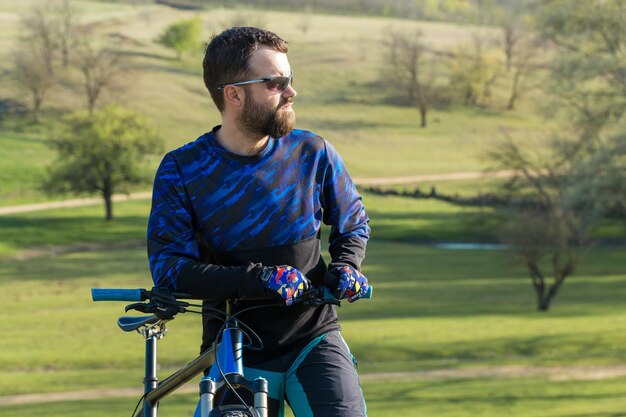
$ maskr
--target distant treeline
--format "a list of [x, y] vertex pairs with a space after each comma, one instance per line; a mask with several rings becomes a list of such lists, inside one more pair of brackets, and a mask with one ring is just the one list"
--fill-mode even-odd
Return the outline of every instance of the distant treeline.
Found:
[[[402, 190], [391, 188], [371, 187], [359, 187], [360, 190], [373, 194], [387, 196], [397, 196], [421, 199], [433, 199], [461, 206], [480, 207], [513, 207], [519, 209], [547, 210], [547, 206], [536, 199], [519, 196], [513, 197], [495, 193], [480, 193], [474, 196], [464, 197], [457, 194], [453, 195], [443, 194], [437, 191], [436, 187], [432, 186], [429, 191], [423, 192], [417, 187], [412, 190]], [[626, 205], [618, 202], [608, 209], [606, 215], [608, 218], [619, 219], [626, 219]]]
[[[507, 0], [339, 0], [242, 0], [237, 2], [238, 7], [243, 5], [261, 8], [281, 9], [306, 12], [316, 12], [394, 17], [431, 20], [445, 20], [487, 23], [495, 21], [500, 11], [536, 3], [532, 0], [521, 0], [514, 2]], [[218, 6], [225, 7], [233, 7], [233, 2], [222, 0], [155, 0], [156, 3], [167, 5], [182, 9], [199, 9]]]
[[504, 207], [514, 205], [526, 207], [543, 208], [538, 206], [538, 202], [518, 198], [514, 201], [509, 198], [490, 193], [482, 194], [471, 197], [462, 197], [458, 195], [448, 195], [439, 193], [434, 186], [427, 192], [423, 192], [417, 187], [413, 190], [384, 189], [379, 187], [363, 187], [362, 190], [369, 193], [379, 195], [398, 196], [422, 199], [433, 199], [450, 203], [462, 206], [485, 207]]

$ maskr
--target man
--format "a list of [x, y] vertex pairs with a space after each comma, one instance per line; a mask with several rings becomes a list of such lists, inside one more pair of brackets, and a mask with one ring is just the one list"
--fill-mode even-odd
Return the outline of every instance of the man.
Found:
[[[365, 406], [352, 356], [340, 334], [335, 307], [328, 305], [315, 307], [293, 302], [310, 286], [328, 285], [341, 298], [355, 301], [368, 290], [367, 279], [359, 272], [370, 230], [364, 207], [339, 155], [328, 142], [311, 132], [295, 129], [293, 74], [287, 58], [287, 43], [272, 32], [250, 27], [234, 27], [215, 36], [207, 47], [203, 63], [204, 81], [221, 115], [222, 124], [191, 143], [166, 154], [155, 177], [152, 207], [148, 227], [148, 251], [151, 270], [156, 285], [221, 304], [228, 299], [244, 299], [237, 306], [238, 311], [255, 304], [266, 304], [269, 296], [284, 305], [259, 308], [242, 314], [238, 317], [259, 335], [265, 347], [261, 351], [245, 350], [244, 362], [246, 377], [262, 376], [270, 381], [269, 416], [282, 415], [283, 397], [287, 400], [297, 417], [352, 417], [366, 415]], [[332, 259], [327, 267], [320, 254], [320, 226], [322, 221], [331, 226], [329, 251]], [[210, 347], [221, 324], [210, 317], [204, 319], [202, 351]]]

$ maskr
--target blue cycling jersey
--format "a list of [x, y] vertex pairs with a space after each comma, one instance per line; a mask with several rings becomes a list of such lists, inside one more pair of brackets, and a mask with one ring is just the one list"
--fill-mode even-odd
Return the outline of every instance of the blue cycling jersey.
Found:
[[[265, 293], [258, 277], [262, 265], [290, 265], [299, 269], [319, 286], [327, 267], [320, 256], [319, 233], [322, 222], [331, 226], [329, 251], [332, 265], [350, 265], [360, 269], [370, 231], [367, 217], [361, 199], [339, 155], [327, 141], [311, 132], [296, 130], [281, 138], [270, 138], [264, 150], [256, 156], [241, 156], [233, 154], [219, 144], [215, 136], [218, 126], [195, 141], [168, 153], [158, 169], [154, 183], [152, 207], [148, 227], [148, 250], [150, 266], [155, 284], [202, 298], [221, 301], [230, 298], [253, 298]], [[308, 339], [313, 335], [336, 328], [336, 315], [329, 305], [318, 309], [294, 308], [289, 315], [269, 309], [266, 313], [256, 312], [248, 323], [268, 339], [268, 346], [278, 345], [304, 333]], [[253, 324], [269, 318], [275, 321], [267, 329], [259, 322], [260, 329]]]

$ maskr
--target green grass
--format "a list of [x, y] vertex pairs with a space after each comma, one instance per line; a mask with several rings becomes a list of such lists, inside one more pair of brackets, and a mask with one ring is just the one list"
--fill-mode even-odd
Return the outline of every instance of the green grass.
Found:
[[[344, 334], [359, 362], [372, 415], [386, 415], [396, 408], [413, 410], [410, 415], [427, 415], [440, 407], [443, 416], [463, 415], [466, 406], [494, 416], [504, 407], [516, 416], [545, 401], [553, 403], [545, 416], [575, 415], [573, 409], [600, 413], [611, 408], [609, 399], [625, 386], [622, 379], [612, 381], [557, 383], [535, 378], [425, 381], [419, 380], [380, 382], [371, 379], [372, 372], [401, 372], [443, 368], [454, 369], [513, 365], [534, 367], [555, 366], [620, 365], [626, 361], [626, 315], [621, 308], [626, 291], [626, 276], [621, 269], [622, 249], [602, 249], [592, 254], [577, 275], [568, 279], [551, 313], [536, 313], [531, 287], [524, 270], [512, 263], [505, 251], [452, 251], [417, 245], [372, 241], [364, 270], [375, 286], [374, 299], [343, 306], [340, 310]], [[150, 287], [143, 248], [69, 254], [35, 261], [10, 262], [0, 266], [0, 289], [4, 297], [3, 337], [0, 341], [0, 395], [36, 392], [138, 386], [142, 370], [143, 345], [140, 336], [119, 331], [113, 321], [123, 313], [123, 303], [92, 303], [89, 298], [90, 287]], [[161, 376], [196, 356], [201, 326], [196, 317], [181, 317], [171, 324], [169, 334], [160, 344]], [[99, 416], [98, 407], [129, 412], [135, 399], [122, 399], [47, 405], [50, 416], [77, 413], [80, 408], [88, 416]], [[567, 406], [570, 397], [590, 398], [596, 395], [602, 403], [578, 409]], [[0, 408], [0, 412], [33, 415], [42, 405]], [[194, 395], [167, 403], [174, 413], [189, 407]]]
[[[420, 415], [452, 417], [462, 416], [613, 417], [624, 415], [626, 379], [554, 381], [546, 377], [528, 377], [377, 380], [374, 373], [518, 366], [537, 368], [553, 366], [623, 366], [626, 362], [626, 315], [622, 304], [626, 296], [625, 249], [620, 247], [595, 248], [567, 280], [549, 313], [538, 313], [528, 274], [507, 251], [443, 250], [424, 244], [430, 242], [472, 242], [493, 240], [491, 210], [458, 207], [435, 201], [363, 194], [373, 231], [364, 270], [375, 287], [374, 299], [340, 307], [343, 332], [358, 360], [371, 416]], [[114, 323], [123, 312], [123, 303], [92, 303], [88, 290], [93, 287], [151, 287], [144, 243], [149, 200], [114, 204], [116, 220], [105, 223], [102, 205], [0, 216], [0, 290], [4, 315], [0, 325], [0, 395], [139, 386], [143, 371], [143, 344], [139, 335], [122, 333]], [[555, 129], [533, 110], [536, 97], [528, 96], [517, 113], [454, 107], [432, 111], [427, 129], [420, 129], [417, 110], [388, 104], [387, 91], [378, 84], [384, 52], [381, 38], [389, 27], [421, 28], [430, 47], [447, 48], [471, 40], [472, 26], [398, 20], [314, 15], [310, 32], [305, 35], [298, 28], [299, 13], [259, 12], [257, 16], [291, 43], [290, 61], [296, 75], [298, 125], [326, 136], [341, 153], [354, 177], [412, 175], [484, 170], [483, 154], [502, 138], [504, 129], [520, 141]], [[139, 42], [119, 45], [138, 71], [127, 76], [125, 90], [103, 102], [121, 101], [149, 115], [171, 149], [193, 139], [219, 122], [202, 82], [198, 56], [179, 62], [152, 41], [167, 24], [190, 15], [159, 6], [80, 1], [86, 22], [101, 22], [100, 33], [121, 33]], [[0, 134], [0, 206], [47, 200], [37, 187], [53, 155], [45, 143], [58, 124], [58, 113], [83, 103], [80, 94], [58, 86], [44, 106], [44, 121], [38, 127], [19, 120], [5, 121]], [[2, 416], [105, 416], [130, 414], [137, 398], [110, 399], [0, 407]], [[182, 317], [170, 324], [170, 333], [160, 344], [161, 377], [190, 361], [198, 352], [201, 328], [198, 317]], [[7, 58], [19, 30], [16, 11], [26, 10], [29, 2], [0, 1], [4, 29], [0, 35], [0, 57]], [[470, 195], [491, 189], [498, 180], [420, 182], [422, 192], [434, 184], [440, 193]], [[210, 32], [225, 27], [240, 10], [215, 9], [201, 13], [207, 39]], [[188, 415], [195, 406], [196, 394], [169, 398], [161, 408], [161, 416]], [[619, 237], [624, 231], [610, 222], [600, 234]], [[17, 95], [10, 83], [1, 83], [0, 92], [4, 97]], [[88, 244], [110, 250], [79, 251]], [[1, 60], [2, 71], [11, 60]]]
[[63, 246], [69, 249], [79, 247], [86, 244], [99, 244], [104, 245], [137, 243], [144, 244], [148, 213], [150, 209], [150, 200], [139, 200], [114, 204], [113, 208], [115, 217], [112, 221], [107, 222], [104, 218], [104, 204], [80, 207], [69, 209], [58, 209], [0, 216], [0, 227], [2, 234], [0, 241], [0, 260], [18, 256], [25, 250], [44, 252]]
[[372, 234], [375, 239], [418, 243], [431, 242], [471, 242], [494, 241], [495, 237], [492, 227], [494, 223], [494, 212], [491, 208], [469, 207], [458, 206], [435, 200], [424, 200], [394, 196], [383, 196], [364, 193], [364, 200], [371, 220]]
[[[514, 112], [454, 107], [432, 110], [428, 129], [420, 129], [418, 110], [388, 103], [389, 89], [379, 83], [385, 49], [381, 41], [390, 27], [413, 29], [420, 27], [430, 47], [444, 49], [469, 40], [475, 28], [451, 24], [362, 17], [315, 15], [309, 33], [303, 34], [297, 25], [301, 14], [282, 12], [254, 12], [265, 20], [268, 28], [276, 31], [291, 43], [290, 61], [296, 75], [294, 87], [298, 90], [295, 106], [299, 127], [315, 131], [331, 141], [345, 160], [352, 175], [356, 177], [370, 177], [477, 171], [486, 168], [482, 154], [503, 137], [503, 128], [521, 140], [550, 130], [555, 125], [527, 108]], [[81, 1], [77, 4], [83, 11], [83, 20], [102, 23], [97, 29], [101, 35], [118, 33], [133, 39], [136, 43], [119, 43], [114, 47], [124, 52], [135, 70], [128, 73], [123, 81], [124, 89], [112, 95], [104, 95], [102, 103], [120, 102], [148, 115], [166, 141], [166, 150], [193, 140], [219, 122], [219, 116], [202, 84], [200, 56], [191, 56], [180, 62], [173, 59], [173, 54], [152, 41], [167, 24], [194, 13], [178, 11], [155, 5], [142, 5], [134, 9], [128, 5]], [[9, 205], [49, 198], [37, 189], [45, 165], [52, 161], [54, 155], [40, 143], [58, 124], [59, 112], [82, 106], [84, 100], [79, 92], [57, 86], [44, 106], [44, 116], [41, 126], [27, 126], [27, 121], [8, 121], [0, 135], [0, 159], [12, 158], [10, 164], [1, 168], [0, 204]], [[212, 9], [201, 13], [206, 39], [215, 30], [220, 30], [245, 10]], [[11, 8], [9, 1], [1, 0], [0, 7], [7, 15], [6, 32], [0, 38], [0, 42], [9, 45], [19, 35], [18, 13], [25, 8]], [[17, 96], [17, 92], [7, 84], [0, 91], [7, 96]], [[33, 132], [37, 133], [40, 142], [30, 145]], [[0, 67], [5, 69], [11, 60], [7, 58]], [[156, 170], [157, 158], [151, 163]]]
[[[622, 378], [599, 381], [553, 381], [535, 378], [501, 378], [492, 380], [478, 379], [466, 379], [435, 381], [394, 380], [368, 381], [362, 384], [367, 401], [369, 415], [378, 417], [409, 416], [430, 416], [467, 417], [471, 416], [498, 417], [505, 415], [513, 417], [622, 417], [626, 402], [624, 394], [626, 379]], [[47, 416], [106, 417], [114, 415], [129, 415], [136, 402], [134, 398], [117, 398], [92, 401], [86, 401], [6, 407], [2, 409], [5, 415], [25, 417]], [[192, 415], [196, 399], [195, 395], [175, 395], [164, 402], [158, 410], [162, 417]]]
[[[58, 209], [0, 216], [0, 228], [3, 232], [0, 241], [0, 260], [10, 258], [18, 257], [26, 250], [45, 251], [56, 246], [65, 246], [69, 249], [83, 245], [97, 243], [105, 245], [121, 242], [130, 243], [144, 241], [148, 214], [150, 209], [150, 200], [114, 203], [115, 219], [107, 223], [104, 219], [104, 209], [103, 204], [67, 209]], [[491, 211], [479, 208], [460, 207], [433, 200], [421, 200], [364, 193], [364, 199], [376, 239], [408, 242], [475, 241], [494, 240], [489, 228], [492, 221]]]
[[46, 166], [54, 156], [54, 152], [47, 146], [45, 137], [14, 133], [12, 134], [0, 134], [0, 160], [2, 160], [2, 169], [0, 169], [0, 206], [9, 201], [16, 203], [23, 201], [34, 201], [46, 198], [40, 187], [46, 173]]
[[[500, 251], [451, 251], [416, 245], [373, 242], [365, 269], [376, 287], [373, 300], [341, 307], [345, 335], [365, 372], [411, 370], [521, 364], [537, 366], [567, 364], [616, 364], [626, 360], [624, 327], [626, 316], [619, 307], [626, 293], [626, 275], [617, 272], [623, 251], [612, 249], [600, 250], [587, 260], [587, 266], [567, 282], [550, 314], [535, 313], [533, 294], [524, 270], [511, 263], [507, 253]], [[4, 352], [0, 360], [0, 392], [11, 393], [45, 389], [56, 390], [85, 388], [84, 381], [91, 380], [97, 386], [109, 384], [120, 386], [130, 385], [141, 372], [142, 343], [138, 335], [121, 333], [114, 324], [115, 317], [123, 313], [122, 303], [92, 303], [89, 298], [90, 287], [144, 287], [151, 286], [143, 248], [70, 254], [29, 262], [10, 262], [0, 267], [0, 287], [5, 298], [4, 323], [9, 324], [8, 333], [0, 342], [0, 350]], [[167, 369], [181, 365], [196, 355], [200, 322], [194, 317], [185, 317], [174, 322], [162, 346], [161, 362]], [[27, 385], [33, 373], [42, 373], [41, 378], [57, 381], [54, 385]], [[46, 344], [33, 344], [43, 333]], [[79, 380], [73, 378], [78, 370], [84, 375]], [[119, 369], [116, 378], [113, 369]]]

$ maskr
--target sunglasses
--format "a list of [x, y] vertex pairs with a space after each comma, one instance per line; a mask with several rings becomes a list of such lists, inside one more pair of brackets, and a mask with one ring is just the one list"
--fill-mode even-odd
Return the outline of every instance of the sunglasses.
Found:
[[232, 83], [223, 84], [218, 87], [218, 90], [223, 90], [227, 86], [237, 86], [250, 84], [257, 83], [262, 83], [266, 84], [266, 88], [271, 91], [282, 92], [286, 90], [293, 82], [293, 72], [290, 72], [290, 76], [277, 76], [267, 77], [256, 79]]

